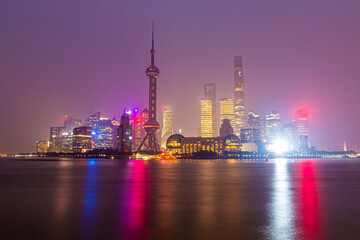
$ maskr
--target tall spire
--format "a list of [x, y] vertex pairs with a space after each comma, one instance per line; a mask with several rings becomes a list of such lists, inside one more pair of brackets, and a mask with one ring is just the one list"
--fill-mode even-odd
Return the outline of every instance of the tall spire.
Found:
[[154, 18], [152, 21], [152, 48], [150, 54], [151, 52], [151, 66], [154, 66], [155, 65], [154, 60], [155, 51], [154, 46]]

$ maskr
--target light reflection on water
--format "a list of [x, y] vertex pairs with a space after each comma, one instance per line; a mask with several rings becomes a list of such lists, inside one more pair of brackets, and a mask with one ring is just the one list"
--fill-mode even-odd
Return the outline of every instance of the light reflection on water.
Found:
[[275, 168], [275, 172], [273, 176], [273, 195], [271, 203], [269, 208], [270, 212], [271, 220], [271, 225], [269, 231], [272, 239], [294, 239], [294, 213], [290, 179], [288, 171], [288, 164], [286, 159], [274, 159]]
[[147, 165], [145, 161], [141, 160], [131, 160], [125, 165], [126, 171], [124, 182], [119, 182], [118, 190], [120, 190], [119, 194], [120, 200], [117, 205], [118, 217], [117, 227], [119, 231], [117, 233], [117, 239], [121, 239], [122, 236], [126, 239], [143, 239], [145, 236], [145, 225], [147, 205], [148, 200], [147, 197], [148, 196], [147, 191], [148, 186], [147, 175]]
[[89, 159], [87, 166], [85, 178], [84, 191], [84, 199], [82, 219], [82, 225], [81, 227], [83, 236], [81, 237], [84, 239], [88, 239], [93, 233], [95, 229], [95, 212], [97, 204], [98, 192], [98, 186], [99, 188], [98, 181], [98, 161], [95, 159]]
[[308, 239], [313, 240], [322, 238], [321, 233], [322, 229], [321, 228], [320, 205], [318, 190], [318, 184], [316, 181], [315, 169], [317, 165], [316, 160], [310, 160], [306, 161], [301, 161], [299, 169], [301, 178], [299, 186], [300, 189], [298, 199], [295, 200], [298, 206], [298, 210], [297, 217], [299, 225], [300, 237], [304, 239]]
[[[342, 229], [350, 229], [354, 233], [346, 236], [358, 236], [355, 224], [342, 224], [342, 219], [356, 219], [360, 212], [357, 208], [331, 215], [338, 203], [332, 200], [341, 197], [343, 206], [355, 206], [357, 197], [360, 197], [358, 188], [343, 188], [344, 183], [360, 183], [360, 176], [352, 169], [360, 167], [360, 161], [336, 163], [334, 168], [331, 162], [313, 160], [298, 160], [276, 159], [268, 162], [252, 160], [205, 160], [149, 161], [117, 161], [92, 159], [82, 160], [16, 162], [2, 163], [7, 165], [6, 171], [0, 168], [0, 197], [0, 202], [3, 207], [0, 217], [0, 226], [19, 231], [2, 230], [5, 239], [22, 239], [30, 235], [40, 239], [311, 239], [329, 239], [329, 236], [342, 236], [334, 230], [341, 224]], [[11, 216], [27, 216], [28, 221], [19, 221]], [[323, 214], [325, 206], [332, 221], [329, 221]], [[336, 182], [327, 176], [337, 176]], [[42, 226], [43, 231], [37, 230], [38, 225]], [[32, 205], [27, 204], [30, 195]]]

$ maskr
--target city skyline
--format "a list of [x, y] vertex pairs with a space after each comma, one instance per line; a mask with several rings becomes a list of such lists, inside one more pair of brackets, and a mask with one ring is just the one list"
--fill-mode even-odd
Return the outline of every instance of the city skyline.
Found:
[[[298, 11], [296, 3], [281, 4], [282, 11], [277, 19], [275, 12], [263, 17], [267, 21], [251, 23], [239, 32], [231, 32], [240, 25], [241, 19], [232, 26], [234, 14], [229, 5], [212, 3], [204, 11], [204, 20], [195, 15], [202, 5], [196, 2], [193, 10], [187, 8], [185, 3], [179, 5], [179, 11], [191, 13], [196, 24], [191, 28], [191, 20], [184, 20], [182, 27], [178, 14], [166, 22], [167, 14], [176, 10], [163, 8], [156, 14], [158, 40], [158, 63], [162, 70], [162, 76], [159, 82], [158, 107], [173, 105], [175, 133], [181, 126], [184, 136], [196, 136], [196, 129], [200, 124], [200, 116], [196, 114], [200, 108], [201, 86], [209, 81], [217, 84], [217, 101], [222, 97], [231, 96], [233, 86], [232, 57], [242, 55], [245, 72], [246, 112], [251, 109], [263, 116], [267, 110], [277, 109], [286, 122], [290, 122], [294, 111], [304, 105], [311, 109], [310, 122], [311, 140], [319, 150], [322, 144], [331, 149], [339, 149], [346, 140], [349, 149], [360, 142], [356, 133], [360, 131], [357, 121], [360, 115], [356, 103], [360, 101], [357, 95], [359, 71], [356, 67], [360, 59], [360, 53], [355, 40], [359, 30], [349, 27], [354, 22], [359, 4], [354, 3], [355, 8], [348, 2], [333, 1], [323, 9], [317, 4], [303, 3]], [[0, 40], [3, 46], [8, 46], [4, 50], [5, 56], [1, 61], [3, 68], [1, 72], [2, 84], [1, 111], [6, 117], [1, 120], [0, 152], [33, 152], [35, 140], [48, 139], [50, 127], [60, 125], [65, 114], [82, 119], [98, 111], [111, 118], [115, 115], [118, 120], [124, 107], [137, 107], [144, 108], [147, 104], [147, 80], [143, 73], [148, 61], [148, 29], [151, 16], [147, 15], [135, 21], [134, 17], [124, 14], [132, 22], [129, 27], [122, 21], [112, 21], [121, 17], [114, 13], [120, 8], [116, 3], [108, 18], [104, 18], [105, 10], [90, 4], [84, 9], [94, 14], [88, 15], [83, 12], [77, 16], [80, 6], [75, 3], [71, 6], [73, 10], [65, 22], [61, 22], [66, 15], [64, 11], [55, 10], [43, 0], [30, 6], [26, 4], [15, 9], [11, 2], [4, 4], [2, 15], [7, 24]], [[203, 36], [195, 31], [205, 26], [217, 5], [228, 12], [229, 16], [210, 27], [206, 27]], [[246, 3], [250, 10], [248, 16], [255, 20], [266, 7]], [[298, 14], [305, 13], [314, 22], [313, 26], [306, 26], [307, 20], [296, 21], [289, 13]], [[294, 23], [307, 28], [297, 31], [290, 31], [288, 35], [281, 38], [277, 36], [282, 30], [290, 30]], [[271, 23], [290, 18], [290, 22], [273, 27], [274, 34], [267, 31]], [[315, 33], [319, 31], [325, 36], [332, 36], [335, 29], [337, 42]], [[28, 20], [32, 10], [39, 11], [39, 15]], [[10, 29], [15, 26], [21, 26], [18, 33]], [[127, 5], [133, 12], [137, 4]], [[250, 27], [256, 27], [260, 35], [254, 33]], [[14, 10], [18, 19], [7, 13]], [[98, 33], [102, 33], [100, 38], [91, 38]], [[7, 129], [20, 129], [15, 134]], [[41, 20], [52, 20], [38, 25]], [[221, 33], [212, 39], [213, 33]], [[259, 37], [269, 42], [264, 44]], [[41, 2], [43, 9], [37, 9]], [[337, 12], [336, 18], [330, 14]], [[195, 117], [188, 119], [188, 114]], [[345, 14], [344, 9], [350, 10]], [[55, 12], [59, 15], [51, 16]]]

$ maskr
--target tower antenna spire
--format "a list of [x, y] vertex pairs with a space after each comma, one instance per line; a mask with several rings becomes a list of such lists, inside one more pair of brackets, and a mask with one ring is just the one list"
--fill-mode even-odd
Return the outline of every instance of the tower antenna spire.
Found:
[[154, 19], [152, 19], [152, 42], [151, 57], [151, 66], [154, 66], [154, 57], [155, 53], [154, 44]]

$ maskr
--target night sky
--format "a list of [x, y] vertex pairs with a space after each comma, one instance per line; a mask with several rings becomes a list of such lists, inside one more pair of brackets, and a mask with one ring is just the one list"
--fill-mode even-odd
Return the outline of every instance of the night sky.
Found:
[[151, 19], [155, 19], [155, 34], [156, 64], [160, 70], [158, 85], [158, 122], [162, 121], [161, 108], [166, 105], [173, 106], [174, 130], [181, 128], [184, 136], [196, 136], [200, 121], [200, 99], [203, 94], [203, 83], [217, 83], [217, 98], [233, 97], [233, 56], [238, 55], [243, 57], [246, 111], [253, 110], [263, 116], [267, 110], [275, 109], [279, 111], [283, 123], [291, 121], [291, 117], [298, 107], [305, 106], [311, 109], [310, 127], [310, 142], [318, 148], [323, 147], [340, 150], [344, 140], [352, 148], [360, 143], [360, 45], [360, 0], [310, 0], [219, 1], [205, 0], [160, 1], [80, 0], [55, 1], [49, 0], [16, 1], [0, 0], [0, 152], [34, 152], [36, 140], [48, 140], [50, 126], [61, 126], [64, 114], [83, 120], [97, 110], [105, 117], [121, 116], [124, 108], [148, 106], [148, 80], [145, 75], [145, 69], [150, 63], [151, 33]]

